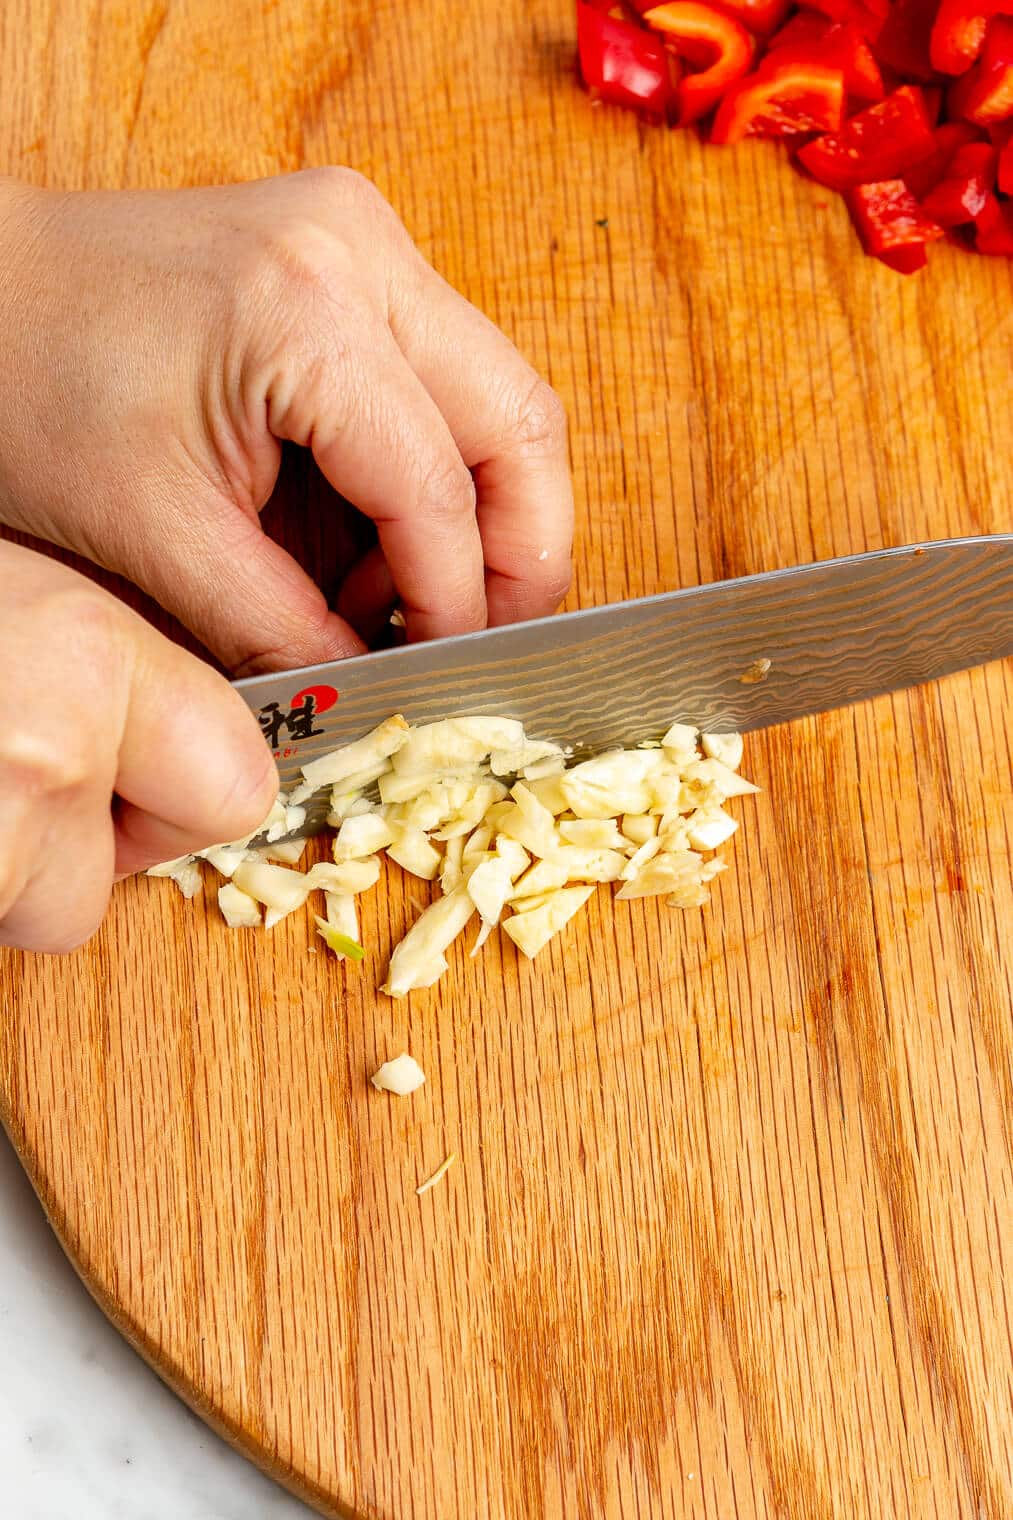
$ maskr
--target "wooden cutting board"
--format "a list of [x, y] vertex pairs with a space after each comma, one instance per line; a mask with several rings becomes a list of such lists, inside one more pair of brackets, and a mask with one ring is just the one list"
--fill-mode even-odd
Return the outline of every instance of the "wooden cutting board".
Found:
[[[101, 1305], [164, 1377], [237, 1445], [328, 1514], [421, 1520], [672, 1517], [714, 1520], [998, 1520], [1013, 1513], [1013, 859], [1013, 674], [1008, 664], [750, 739], [746, 768], [761, 784], [708, 910], [684, 915], [599, 894], [580, 922], [533, 967], [497, 941], [475, 962], [458, 953], [440, 987], [395, 1006], [374, 992], [389, 947], [415, 909], [397, 873], [366, 901], [367, 964], [351, 973], [315, 953], [308, 924], [289, 920], [269, 935], [236, 934], [162, 883], [124, 884], [99, 938], [68, 961], [5, 955], [0, 963], [0, 1110], [62, 1240]], [[772, 146], [720, 151], [591, 106], [575, 85], [570, 5], [537, 0], [468, 7], [289, 0], [7, 0], [0, 15], [0, 169], [58, 186], [185, 185], [345, 161], [376, 178], [430, 258], [549, 374], [569, 405], [580, 523], [573, 607], [917, 539], [1013, 527], [1012, 266], [936, 248], [928, 273], [908, 281], [861, 257], [840, 201], [796, 176]], [[366, 1073], [408, 1047], [429, 1079], [409, 1102], [376, 1095]], [[306, 469], [290, 483], [289, 503], [324, 536]], [[453, 1149], [457, 1167], [421, 1200], [413, 1190]]]

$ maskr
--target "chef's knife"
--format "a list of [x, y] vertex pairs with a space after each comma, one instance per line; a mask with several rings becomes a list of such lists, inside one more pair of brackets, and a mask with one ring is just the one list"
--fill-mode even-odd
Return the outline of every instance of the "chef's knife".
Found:
[[[294, 786], [304, 763], [359, 736], [396, 711], [414, 724], [457, 715], [497, 714], [521, 719], [530, 735], [572, 746], [575, 757], [658, 736], [676, 719], [710, 731], [756, 729], [852, 703], [1013, 654], [1013, 533], [933, 542], [857, 555], [680, 590], [505, 627], [365, 655], [287, 673], [247, 678], [234, 683], [256, 714], [276, 755], [283, 788]], [[326, 808], [312, 808], [304, 833], [319, 826]]]

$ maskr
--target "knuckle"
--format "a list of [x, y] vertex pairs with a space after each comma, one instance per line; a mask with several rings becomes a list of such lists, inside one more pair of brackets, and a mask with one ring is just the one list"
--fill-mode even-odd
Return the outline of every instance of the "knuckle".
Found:
[[271, 294], [280, 298], [289, 306], [299, 295], [313, 297], [339, 289], [349, 261], [343, 245], [309, 215], [293, 212], [277, 220], [274, 226], [258, 230], [255, 237], [256, 254], [253, 275], [256, 283], [267, 286]]
[[537, 377], [522, 400], [517, 410], [512, 430], [513, 439], [524, 449], [534, 452], [551, 452], [564, 450], [567, 442], [567, 417], [565, 408], [559, 396], [546, 381]]
[[331, 214], [337, 213], [356, 267], [362, 269], [364, 256], [371, 263], [375, 257], [377, 240], [398, 249], [411, 242], [408, 232], [395, 209], [371, 180], [356, 170], [342, 166], [325, 166], [305, 171], [313, 191]]
[[339, 165], [321, 165], [302, 171], [299, 177], [319, 193], [346, 204], [358, 206], [388, 205], [369, 177], [350, 167]]
[[420, 485], [420, 510], [429, 515], [454, 519], [474, 516], [477, 504], [476, 486], [471, 474], [460, 457], [441, 455], [424, 472]]
[[46, 597], [40, 611], [55, 640], [64, 640], [86, 646], [92, 657], [103, 657], [113, 649], [122, 635], [126, 617], [125, 609], [117, 600], [93, 587], [82, 579], [82, 584], [62, 587]]
[[263, 637], [255, 643], [246, 643], [232, 667], [232, 676], [239, 678], [276, 671], [284, 671], [319, 662], [317, 656], [328, 634], [329, 609], [326, 600], [315, 588], [298, 588], [289, 593], [282, 621], [264, 619]]
[[68, 799], [87, 790], [95, 773], [95, 758], [90, 745], [76, 729], [72, 728], [63, 740], [58, 742], [53, 734], [20, 733], [9, 738], [4, 756], [4, 767], [8, 783], [25, 798]]

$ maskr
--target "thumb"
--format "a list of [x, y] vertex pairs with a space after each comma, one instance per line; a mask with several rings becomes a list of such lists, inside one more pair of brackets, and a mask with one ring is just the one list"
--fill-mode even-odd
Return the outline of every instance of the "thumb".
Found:
[[138, 619], [133, 625], [134, 656], [126, 718], [119, 744], [115, 785], [116, 872], [123, 875], [204, 848], [213, 843], [243, 836], [263, 822], [279, 789], [277, 769], [255, 719], [244, 701], [221, 675]]
[[365, 646], [349, 624], [329, 608], [325, 595], [300, 565], [264, 531], [258, 518], [246, 515], [231, 502], [190, 514], [160, 541], [158, 551], [137, 568], [125, 566], [126, 573], [183, 623], [236, 676], [328, 662], [364, 652]]

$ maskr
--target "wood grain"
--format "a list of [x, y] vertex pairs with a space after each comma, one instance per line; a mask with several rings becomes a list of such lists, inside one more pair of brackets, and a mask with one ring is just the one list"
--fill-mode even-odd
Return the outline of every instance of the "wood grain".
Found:
[[[363, 927], [376, 956], [353, 974], [314, 954], [303, 922], [248, 938], [147, 880], [122, 886], [100, 937], [67, 962], [5, 954], [0, 962], [0, 1107], [69, 1254], [118, 1325], [200, 1412], [326, 1513], [436, 1520], [605, 1517], [609, 1520], [1001, 1520], [1013, 1511], [1013, 1041], [1012, 678], [1008, 663], [752, 738], [747, 768], [762, 784], [708, 911], [684, 915], [596, 896], [581, 924], [532, 968], [504, 940], [405, 1006], [375, 995], [376, 972], [414, 908], [397, 873], [367, 900]], [[859, 256], [840, 202], [795, 176], [767, 145], [722, 152], [591, 106], [574, 86], [570, 7], [542, 0], [470, 8], [317, 0], [8, 0], [0, 13], [0, 169], [55, 186], [174, 185], [230, 180], [338, 160], [374, 176], [430, 257], [550, 375], [569, 405], [581, 527], [573, 607], [933, 536], [1013, 527], [1011, 266], [938, 248], [925, 275], [906, 281]], [[429, 1077], [413, 1101], [387, 1101], [364, 1081], [374, 1064], [408, 1046]], [[413, 1189], [454, 1149], [458, 1163], [423, 1199]], [[291, 494], [303, 515], [315, 489], [302, 471]]]

